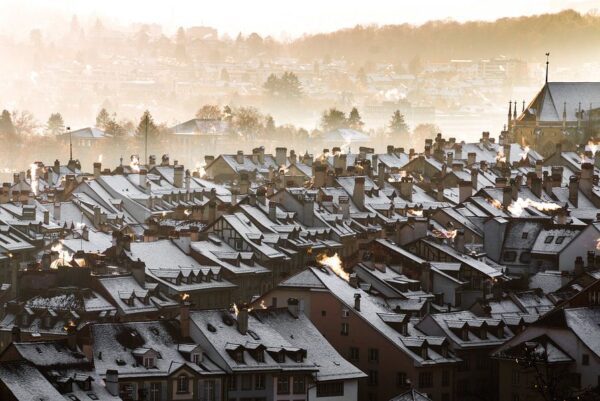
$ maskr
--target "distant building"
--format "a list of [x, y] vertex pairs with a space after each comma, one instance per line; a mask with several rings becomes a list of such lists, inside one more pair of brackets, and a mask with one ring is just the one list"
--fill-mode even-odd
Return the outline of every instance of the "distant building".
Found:
[[575, 150], [576, 145], [584, 143], [597, 135], [600, 128], [600, 82], [547, 82], [526, 108], [524, 103], [520, 114], [517, 118], [517, 102], [509, 107], [508, 129], [509, 133], [509, 142], [524, 142], [532, 146], [546, 157], [553, 152], [557, 143], [562, 143], [565, 150]]

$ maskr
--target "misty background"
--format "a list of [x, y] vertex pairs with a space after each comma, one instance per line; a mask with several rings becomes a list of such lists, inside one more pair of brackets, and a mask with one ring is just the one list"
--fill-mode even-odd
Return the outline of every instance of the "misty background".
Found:
[[[298, 153], [319, 153], [328, 144], [324, 135], [337, 128], [350, 128], [369, 136], [368, 144], [382, 151], [389, 142], [399, 146], [422, 146], [422, 139], [438, 131], [460, 140], [476, 140], [484, 130], [497, 135], [506, 121], [507, 101], [528, 102], [544, 83], [545, 52], [551, 51], [550, 80], [596, 81], [600, 79], [600, 15], [597, 11], [598, 1], [576, 1], [571, 3], [543, 1], [497, 3], [465, 1], [461, 4], [427, 1], [431, 14], [416, 13], [401, 2], [361, 5], [353, 1], [341, 4], [311, 2], [294, 6], [270, 2], [232, 2], [227, 8], [198, 2], [179, 1], [158, 5], [141, 2], [80, 2], [59, 0], [51, 3], [7, 1], [0, 17], [0, 108], [10, 114], [11, 129], [0, 117], [0, 134], [5, 145], [0, 146], [0, 169], [7, 176], [37, 160], [67, 159], [70, 151], [64, 135], [68, 126], [72, 131], [98, 125], [114, 139], [91, 149], [74, 149], [86, 170], [101, 156], [110, 166], [145, 150], [142, 138], [148, 114], [151, 118], [151, 153], [177, 152], [187, 165], [200, 165], [206, 152], [234, 152], [239, 148], [249, 152], [258, 145], [294, 147]], [[228, 121], [235, 138], [190, 151], [184, 141], [176, 145], [170, 134], [181, 124], [196, 117]], [[401, 114], [406, 127], [394, 126], [394, 112]]]

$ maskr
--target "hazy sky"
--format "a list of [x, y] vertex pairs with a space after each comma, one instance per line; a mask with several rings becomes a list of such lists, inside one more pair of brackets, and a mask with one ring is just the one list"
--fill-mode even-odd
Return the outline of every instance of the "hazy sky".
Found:
[[160, 22], [170, 34], [177, 26], [208, 25], [230, 34], [257, 32], [262, 35], [271, 35], [279, 37], [296, 36], [306, 33], [330, 31], [359, 24], [390, 24], [407, 22], [417, 24], [433, 19], [443, 19], [450, 18], [460, 21], [479, 19], [490, 20], [507, 16], [517, 16], [559, 11], [566, 8], [573, 8], [585, 12], [594, 8], [600, 8], [600, 0], [393, 0], [352, 0], [338, 1], [316, 0], [291, 1], [281, 0], [216, 0], [210, 1], [198, 0], [0, 0], [0, 4], [4, 3], [1, 21], [4, 26], [3, 30], [24, 28], [22, 18], [33, 25], [45, 26], [44, 21], [60, 14], [66, 15], [77, 14], [83, 17], [95, 15], [113, 18], [120, 22]]

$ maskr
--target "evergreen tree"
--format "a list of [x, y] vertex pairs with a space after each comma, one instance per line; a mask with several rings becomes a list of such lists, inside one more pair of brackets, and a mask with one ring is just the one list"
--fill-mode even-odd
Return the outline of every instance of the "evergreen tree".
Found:
[[364, 122], [363, 122], [359, 113], [356, 107], [353, 107], [350, 113], [348, 118], [347, 125], [351, 128], [357, 130], [361, 130], [364, 125]]
[[102, 108], [98, 114], [96, 118], [96, 127], [101, 128], [99, 129], [105, 130], [108, 124], [111, 120], [111, 118], [109, 114], [105, 108]]
[[409, 133], [409, 128], [405, 121], [404, 117], [398, 109], [393, 114], [391, 119], [389, 125], [390, 130], [393, 134], [404, 135]]
[[143, 138], [147, 135], [149, 137], [157, 137], [159, 134], [159, 130], [157, 126], [154, 122], [153, 118], [150, 112], [146, 110], [141, 117], [138, 125], [136, 131], [136, 136]]
[[61, 114], [59, 113], [54, 113], [50, 115], [50, 116], [47, 123], [47, 131], [52, 135], [58, 135], [64, 132], [64, 121]]

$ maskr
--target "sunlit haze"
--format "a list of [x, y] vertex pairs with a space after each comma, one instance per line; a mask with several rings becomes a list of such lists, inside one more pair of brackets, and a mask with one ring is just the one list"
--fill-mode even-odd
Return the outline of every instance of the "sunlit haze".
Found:
[[2, 0], [6, 4], [0, 17], [2, 24], [0, 31], [19, 30], [25, 26], [44, 26], [52, 16], [70, 16], [74, 14], [84, 17], [107, 17], [122, 23], [160, 23], [171, 31], [181, 26], [205, 25], [217, 28], [220, 32], [235, 36], [238, 32], [247, 33], [256, 32], [262, 35], [272, 35], [279, 38], [293, 37], [306, 33], [327, 32], [360, 24], [396, 24], [403, 23], [420, 24], [430, 20], [452, 19], [457, 21], [478, 20], [492, 20], [503, 17], [510, 17], [555, 12], [568, 8], [586, 12], [599, 6], [598, 0], [517, 0], [495, 1], [467, 0], [450, 1], [444, 0], [395, 0], [370, 0], [329, 1], [311, 0], [299, 2], [270, 0], [252, 1], [242, 0], [220, 1], [190, 0], [153, 1], [131, 0], [124, 1], [118, 0]]

